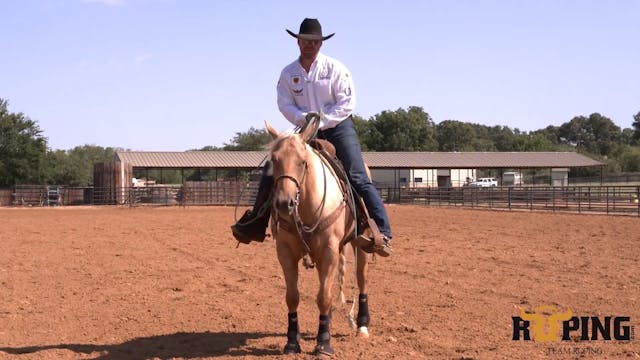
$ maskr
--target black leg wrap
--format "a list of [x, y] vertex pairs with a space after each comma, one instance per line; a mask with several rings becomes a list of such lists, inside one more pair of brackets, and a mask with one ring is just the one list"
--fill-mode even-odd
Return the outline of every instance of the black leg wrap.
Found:
[[299, 344], [300, 335], [299, 330], [297, 315], [297, 313], [289, 313], [288, 316], [287, 344], [285, 346], [283, 352], [287, 354], [301, 353], [301, 348]]
[[334, 355], [334, 352], [330, 345], [330, 326], [331, 315], [319, 315], [319, 325], [317, 339], [317, 344], [314, 350], [315, 355], [326, 355], [330, 356]]
[[368, 295], [363, 293], [359, 294], [359, 300], [357, 320], [357, 327], [359, 328], [363, 326], [368, 327], [369, 325], [370, 319], [368, 305]]

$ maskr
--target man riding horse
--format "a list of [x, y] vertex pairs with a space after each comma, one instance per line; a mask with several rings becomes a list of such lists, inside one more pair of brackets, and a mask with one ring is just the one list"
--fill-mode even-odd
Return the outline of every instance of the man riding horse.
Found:
[[[388, 216], [379, 193], [369, 179], [363, 160], [359, 142], [352, 119], [352, 114], [355, 107], [355, 91], [351, 75], [345, 66], [337, 60], [324, 55], [320, 51], [323, 41], [331, 38], [334, 34], [323, 36], [319, 20], [306, 18], [302, 21], [298, 34], [286, 29], [291, 36], [297, 39], [300, 54], [297, 59], [282, 70], [277, 86], [277, 101], [280, 112], [295, 126], [304, 126], [308, 117], [324, 113], [317, 137], [328, 141], [335, 146], [336, 155], [341, 161], [356, 192], [363, 200], [369, 215], [375, 222], [379, 231], [374, 231], [380, 238], [370, 239], [371, 246], [362, 249], [388, 257], [392, 252], [390, 242], [392, 235]], [[269, 162], [264, 167], [256, 201], [252, 210], [247, 210], [238, 222], [231, 227], [234, 237], [240, 242], [248, 244], [252, 241], [264, 242], [270, 214], [270, 204], [265, 204], [269, 199], [274, 179], [269, 174]]]

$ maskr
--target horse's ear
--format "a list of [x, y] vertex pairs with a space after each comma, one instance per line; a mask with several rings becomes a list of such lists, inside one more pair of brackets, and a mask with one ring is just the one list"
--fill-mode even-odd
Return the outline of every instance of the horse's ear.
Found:
[[302, 139], [305, 143], [309, 141], [317, 132], [318, 129], [320, 125], [320, 116], [316, 115], [317, 116], [307, 116], [308, 123], [301, 134]]
[[267, 131], [272, 137], [274, 139], [278, 138], [279, 134], [279, 132], [270, 125], [268, 121], [265, 120], [265, 126]]

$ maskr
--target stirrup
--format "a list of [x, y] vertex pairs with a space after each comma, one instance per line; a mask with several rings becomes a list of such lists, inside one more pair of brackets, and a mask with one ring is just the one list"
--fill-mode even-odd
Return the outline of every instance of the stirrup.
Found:
[[390, 244], [390, 238], [382, 234], [380, 238], [370, 237], [362, 234], [357, 238], [357, 243], [360, 248], [367, 253], [374, 253], [382, 257], [387, 257], [392, 255], [393, 251]]
[[[392, 251], [390, 243], [390, 237], [381, 233], [373, 218], [367, 219], [368, 230], [359, 235], [357, 239], [357, 245], [364, 251], [368, 253], [375, 253], [380, 256], [387, 257], [391, 255]], [[372, 235], [365, 235], [365, 233], [369, 233]]]

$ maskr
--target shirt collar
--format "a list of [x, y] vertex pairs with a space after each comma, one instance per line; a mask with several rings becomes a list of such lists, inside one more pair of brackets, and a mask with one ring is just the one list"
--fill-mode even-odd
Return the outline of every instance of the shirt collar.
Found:
[[[314, 61], [311, 65], [309, 73], [312, 73], [319, 63], [323, 61], [326, 57], [325, 55], [320, 52], [319, 52]], [[302, 68], [302, 66], [300, 60], [300, 56], [297, 61], [299, 67]]]

